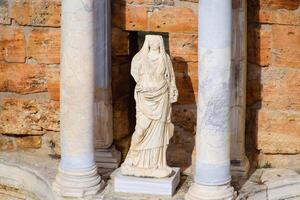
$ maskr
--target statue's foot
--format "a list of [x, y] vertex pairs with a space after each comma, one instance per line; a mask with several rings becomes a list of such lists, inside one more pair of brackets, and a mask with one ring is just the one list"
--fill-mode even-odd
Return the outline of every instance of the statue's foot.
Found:
[[172, 168], [171, 168], [167, 166], [167, 167], [160, 168], [154, 169], [153, 170], [151, 174], [152, 177], [158, 178], [162, 178], [169, 177], [172, 173]]

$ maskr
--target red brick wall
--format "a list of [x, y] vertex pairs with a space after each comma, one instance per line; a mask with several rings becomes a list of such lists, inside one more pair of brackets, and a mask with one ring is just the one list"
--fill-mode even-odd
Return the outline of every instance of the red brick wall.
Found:
[[247, 97], [247, 138], [248, 150], [256, 150], [258, 154], [257, 158], [261, 166], [265, 165], [268, 161], [272, 166], [299, 168], [300, 160], [300, 55], [300, 0], [248, 0], [248, 74]]

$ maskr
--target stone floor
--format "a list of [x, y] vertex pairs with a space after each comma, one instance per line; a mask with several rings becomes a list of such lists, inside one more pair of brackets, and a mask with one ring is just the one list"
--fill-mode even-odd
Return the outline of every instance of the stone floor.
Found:
[[[0, 200], [37, 200], [38, 198], [21, 186], [20, 187], [7, 187], [6, 182], [11, 182], [12, 181], [3, 179], [7, 176], [4, 166], [10, 166], [27, 171], [38, 177], [36, 181], [32, 180], [29, 185], [35, 183], [40, 183], [37, 181], [43, 181], [43, 184], [29, 187], [31, 189], [37, 189], [33, 187], [41, 187], [41, 189], [45, 193], [51, 193], [51, 184], [55, 177], [59, 160], [51, 157], [41, 152], [22, 152], [0, 153]], [[239, 191], [238, 200], [300, 200], [300, 174], [294, 171], [286, 169], [257, 169]], [[111, 179], [107, 179], [104, 191], [92, 200], [184, 200], [184, 195], [192, 182], [191, 177], [182, 174], [180, 184], [174, 196], [172, 197], [149, 195], [118, 193], [113, 192], [113, 183]], [[20, 174], [13, 174], [15, 179], [28, 178], [28, 175], [24, 175]], [[46, 197], [41, 200], [52, 199], [51, 195]], [[9, 167], [7, 173], [13, 173], [11, 167]], [[26, 179], [20, 182], [25, 183]], [[105, 178], [108, 178], [107, 172]]]

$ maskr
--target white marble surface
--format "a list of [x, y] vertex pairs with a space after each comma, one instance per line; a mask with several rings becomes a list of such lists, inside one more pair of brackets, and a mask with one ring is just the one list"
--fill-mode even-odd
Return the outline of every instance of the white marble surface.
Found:
[[94, 22], [94, 0], [62, 0], [61, 35], [61, 61], [60, 104], [60, 118], [61, 152], [61, 159], [57, 175], [53, 185], [53, 189], [58, 197], [84, 197], [97, 194], [103, 185], [103, 181], [97, 173], [94, 157], [94, 89], [95, 81], [94, 77], [95, 67], [95, 60], [94, 33], [95, 29]]
[[234, 191], [230, 184], [231, 179], [230, 170], [230, 146], [231, 124], [231, 107], [232, 91], [231, 85], [232, 81], [231, 58], [231, 54], [232, 20], [231, 16], [232, 10], [232, 0], [201, 0], [199, 3], [198, 27], [199, 25], [198, 40], [198, 88], [197, 121], [196, 146], [196, 157], [194, 183], [190, 188], [185, 198], [188, 200], [203, 200], [224, 199], [228, 200], [234, 198]]
[[114, 186], [114, 192], [133, 193], [149, 194], [158, 195], [165, 195], [172, 196], [174, 193], [180, 181], [180, 169], [178, 168], [172, 168], [173, 170], [172, 176], [170, 177], [158, 179], [159, 178], [146, 178], [129, 176], [125, 176], [121, 174], [120, 168], [116, 170], [115, 170], [111, 176], [113, 180]]
[[146, 35], [142, 49], [134, 56], [131, 66], [131, 74], [136, 82], [134, 96], [136, 103], [136, 123], [135, 130], [132, 136], [130, 148], [125, 160], [121, 167], [122, 174], [140, 177], [151, 177], [160, 178], [167, 177], [172, 173], [172, 169], [167, 165], [166, 156], [166, 152], [170, 139], [173, 135], [174, 131], [174, 126], [171, 120], [171, 104], [176, 102], [178, 97], [178, 92], [175, 81], [175, 77], [172, 63], [168, 54], [166, 53], [162, 36], [158, 35]]

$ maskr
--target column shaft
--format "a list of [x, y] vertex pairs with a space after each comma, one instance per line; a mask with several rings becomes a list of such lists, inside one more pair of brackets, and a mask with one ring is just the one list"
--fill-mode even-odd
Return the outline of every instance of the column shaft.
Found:
[[95, 68], [94, 29], [94, 0], [62, 0], [61, 35], [61, 73], [60, 96], [60, 118], [61, 140], [61, 160], [58, 174], [53, 185], [54, 191], [60, 196], [82, 197], [95, 194], [99, 191], [101, 183], [101, 179], [97, 172], [94, 157], [94, 147], [93, 143], [94, 125], [94, 72]]
[[231, 123], [231, 42], [231, 0], [200, 0], [199, 5], [198, 57], [199, 66], [198, 67], [198, 95], [197, 118], [196, 155], [196, 165], [194, 182], [185, 198], [189, 200], [212, 199], [233, 199], [233, 189], [230, 185], [231, 178], [230, 173], [230, 145]]

